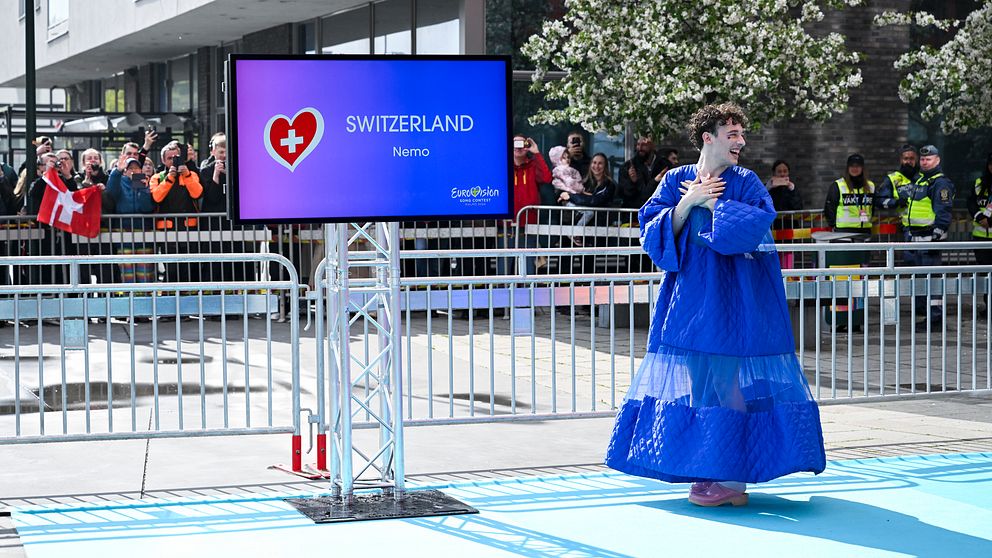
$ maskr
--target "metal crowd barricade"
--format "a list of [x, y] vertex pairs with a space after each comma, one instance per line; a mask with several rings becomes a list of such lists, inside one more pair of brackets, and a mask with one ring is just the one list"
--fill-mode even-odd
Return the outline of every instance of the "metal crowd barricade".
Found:
[[[876, 251], [885, 262], [881, 267], [862, 267], [855, 272], [850, 269], [784, 270], [787, 298], [791, 301], [798, 353], [815, 394], [820, 399], [835, 400], [847, 398], [955, 391], [992, 390], [992, 348], [988, 328], [991, 308], [989, 302], [991, 266], [947, 265], [924, 267], [904, 267], [899, 253], [909, 250], [936, 250], [963, 253], [992, 247], [982, 242], [922, 242], [778, 247], [783, 251]], [[856, 319], [854, 312], [845, 312], [843, 320], [828, 320], [828, 315], [839, 303], [853, 309], [857, 300], [864, 301], [860, 318]], [[939, 306], [942, 319], [934, 320], [931, 306]]]
[[[517, 221], [523, 225], [524, 232], [515, 238], [514, 248], [535, 248], [612, 247], [621, 248], [640, 247], [637, 210], [608, 207], [527, 206], [517, 213]], [[549, 256], [539, 257], [530, 262], [524, 261], [528, 274], [548, 275], [557, 274], [597, 274], [646, 272], [653, 269], [653, 265], [643, 252], [622, 255], [616, 252], [608, 252], [593, 257]]]
[[[500, 276], [426, 278], [405, 278], [402, 283], [404, 393], [406, 425], [560, 419], [614, 414], [644, 356], [649, 324], [659, 287], [661, 273], [555, 274], [528, 275], [524, 272]], [[906, 249], [948, 249], [960, 252], [982, 247], [977, 243], [879, 243], [848, 245], [789, 245], [781, 249], [793, 253], [857, 249], [872, 251], [884, 266], [853, 270], [820, 268], [783, 270], [783, 280], [793, 320], [797, 352], [816, 400], [824, 402], [925, 393], [991, 389], [989, 371], [992, 362], [987, 325], [990, 311], [985, 304], [992, 268], [972, 266], [906, 267], [897, 264]], [[587, 247], [579, 248], [521, 248], [492, 251], [419, 251], [403, 253], [402, 259], [503, 257], [520, 262], [529, 257], [596, 258], [610, 253], [628, 257], [640, 254], [640, 247]], [[864, 298], [865, 310], [858, 329], [851, 313], [845, 319], [846, 332], [827, 326], [829, 308]], [[913, 307], [916, 296], [942, 301], [945, 317], [942, 323], [930, 322]], [[352, 324], [352, 354], [375, 355], [360, 319]], [[377, 425], [361, 410], [355, 415], [355, 427], [373, 428]], [[352, 294], [356, 308], [365, 302]]]
[[[412, 425], [529, 419], [545, 419], [608, 416], [614, 413], [622, 393], [612, 387], [629, 384], [646, 341], [646, 317], [657, 289], [658, 274], [612, 274], [602, 280], [578, 275], [534, 276], [518, 275], [403, 279], [401, 291], [405, 424]], [[448, 250], [403, 252], [402, 259], [465, 258], [502, 256], [518, 259], [537, 256], [598, 258], [618, 252], [610, 247], [559, 249]], [[374, 340], [365, 321], [353, 319], [351, 353], [368, 359], [375, 356]], [[374, 285], [375, 279], [351, 279], [353, 308], [362, 308], [368, 303], [359, 288]], [[353, 425], [357, 428], [375, 428], [378, 424], [367, 411], [357, 410]]]
[[[295, 300], [300, 286], [290, 261], [272, 254], [3, 257], [0, 264], [18, 271], [24, 267], [63, 268], [68, 272], [50, 285], [0, 285], [0, 318], [13, 326], [0, 329], [4, 347], [0, 363], [0, 444], [107, 439], [121, 439], [281, 433], [293, 434], [295, 446], [300, 446], [300, 386], [299, 331]], [[273, 265], [284, 268], [289, 279], [273, 281], [247, 280], [219, 281], [84, 283], [80, 277], [85, 265], [135, 265], [139, 264], [170, 266], [243, 264], [256, 270]], [[292, 307], [288, 336], [272, 336], [277, 299], [288, 292]], [[301, 456], [293, 455], [296, 469]]]
[[[778, 246], [797, 244], [814, 243], [814, 235], [819, 232], [832, 231], [820, 210], [780, 211], [772, 227], [773, 238]], [[876, 210], [871, 237], [871, 242], [900, 242], [904, 240], [901, 231], [901, 213], [896, 210]], [[805, 251], [795, 253], [783, 250], [780, 259], [783, 269], [809, 269], [823, 266], [822, 254]], [[965, 209], [955, 209], [947, 240], [957, 242], [971, 240], [971, 217]], [[969, 264], [975, 262], [972, 253], [968, 250], [946, 249], [944, 253], [944, 263]], [[881, 265], [884, 261], [876, 255], [871, 262], [873, 266]]]

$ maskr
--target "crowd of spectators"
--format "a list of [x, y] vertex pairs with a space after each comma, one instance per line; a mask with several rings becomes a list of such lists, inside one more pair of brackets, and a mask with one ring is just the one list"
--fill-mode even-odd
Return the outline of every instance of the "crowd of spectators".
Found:
[[[91, 148], [81, 151], [78, 161], [69, 149], [54, 150], [52, 138], [41, 135], [32, 141], [37, 163], [32, 181], [24, 161], [17, 170], [4, 162], [0, 167], [0, 214], [8, 216], [33, 216], [38, 214], [47, 186], [44, 175], [53, 168], [68, 192], [94, 187], [100, 190], [101, 214], [105, 217], [104, 226], [116, 232], [163, 231], [178, 231], [198, 228], [198, 213], [226, 213], [226, 136], [222, 133], [214, 134], [209, 142], [210, 157], [199, 164], [193, 145], [170, 141], [161, 146], [156, 130], [145, 131], [143, 144], [125, 142], [116, 158], [106, 164], [100, 151]], [[3, 255], [87, 255], [98, 249], [83, 243], [70, 242], [68, 233], [43, 226], [43, 238], [2, 243]], [[122, 280], [126, 282], [149, 282], [155, 280], [157, 273], [155, 265], [139, 263], [119, 266], [93, 266], [87, 271], [96, 275], [98, 280]], [[113, 253], [121, 254], [183, 253], [189, 247], [180, 242], [164, 242], [159, 246], [140, 235], [130, 235], [128, 241], [114, 244]], [[166, 267], [166, 279], [178, 281], [197, 280], [199, 267], [192, 265], [175, 265]], [[62, 280], [60, 268], [39, 266], [25, 279], [32, 283]], [[158, 165], [150, 153], [157, 145]], [[221, 250], [211, 245], [207, 251]], [[186, 214], [175, 218], [169, 214]]]
[[[141, 145], [128, 142], [107, 165], [97, 149], [86, 149], [77, 155], [67, 149], [55, 149], [51, 137], [41, 136], [32, 141], [37, 161], [34, 180], [29, 180], [25, 162], [17, 170], [5, 163], [0, 164], [0, 215], [37, 215], [46, 189], [43, 173], [53, 168], [68, 191], [95, 187], [101, 190], [102, 214], [110, 218], [104, 222], [116, 231], [182, 231], [200, 228], [201, 214], [226, 214], [226, 139], [223, 133], [214, 134], [208, 142], [209, 157], [200, 162], [193, 146], [175, 141], [159, 142], [155, 130], [148, 130]], [[538, 212], [520, 212], [526, 206], [556, 205], [564, 209], [557, 224], [573, 226], [566, 238], [575, 247], [591, 241], [573, 227], [618, 225], [618, 212], [605, 209], [638, 210], [651, 196], [667, 171], [679, 165], [679, 152], [673, 148], [658, 149], [650, 135], [638, 136], [632, 157], [611, 169], [610, 158], [602, 152], [589, 153], [584, 132], [575, 129], [567, 135], [564, 145], [549, 146], [547, 161], [536, 141], [518, 133], [513, 139], [514, 188], [514, 213], [520, 216], [502, 228], [495, 247], [511, 246], [534, 248], [548, 243], [522, 233], [522, 226], [539, 222]], [[852, 153], [839, 177], [829, 186], [822, 206], [824, 219], [836, 233], [850, 233], [860, 240], [872, 238], [873, 209], [886, 208], [904, 212], [903, 230], [907, 240], [946, 238], [955, 186], [940, 171], [939, 152], [931, 145], [919, 150], [908, 144], [899, 150], [899, 167], [877, 182], [871, 180], [862, 155]], [[777, 212], [803, 210], [803, 197], [786, 160], [775, 161], [765, 184]], [[992, 241], [992, 214], [989, 191], [992, 183], [992, 155], [987, 167], [968, 195], [968, 206], [974, 216], [974, 239]], [[86, 243], [70, 242], [68, 234], [46, 228], [41, 242], [0, 245], [3, 255], [88, 254]], [[196, 280], [203, 269], [238, 280], [245, 277], [245, 271], [218, 264], [204, 267], [173, 266], [166, 269], [165, 278], [176, 281]], [[132, 235], [135, 240], [112, 247], [116, 254], [181, 253], [188, 248], [178, 242], [153, 243]], [[135, 264], [96, 273], [100, 279], [109, 274], [128, 282], [154, 281], [158, 272], [150, 264]], [[226, 252], [251, 250], [243, 241], [223, 244], [212, 240], [200, 243], [197, 252]], [[939, 261], [932, 250], [912, 256], [922, 265]], [[544, 258], [526, 258], [528, 273], [542, 265]], [[55, 279], [57, 271], [38, 269], [39, 280]], [[981, 262], [992, 256], [979, 250], [975, 255]], [[506, 273], [504, 267], [497, 262], [497, 273]]]

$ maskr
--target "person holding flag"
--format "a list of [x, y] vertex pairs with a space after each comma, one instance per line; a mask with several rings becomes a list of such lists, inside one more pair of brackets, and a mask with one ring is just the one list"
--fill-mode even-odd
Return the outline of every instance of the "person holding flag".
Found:
[[[99, 189], [89, 188], [78, 190], [72, 166], [72, 155], [63, 150], [56, 157], [46, 155], [43, 175], [33, 183], [27, 197], [26, 204], [28, 213], [36, 213], [38, 222], [60, 230], [48, 232], [37, 244], [30, 244], [29, 255], [75, 255], [74, 246], [67, 237], [69, 233], [93, 238], [98, 234], [101, 214], [101, 193]], [[39, 266], [32, 274], [32, 283], [47, 284], [63, 282], [60, 267]]]
[[[38, 221], [72, 234], [93, 238], [99, 234], [102, 205], [102, 191], [97, 188], [76, 189], [77, 183], [72, 174], [67, 178], [65, 173], [56, 173], [54, 168], [47, 168], [42, 178], [46, 187], [38, 211]], [[59, 152], [60, 164], [71, 169], [72, 160], [71, 155], [67, 152]], [[60, 162], [63, 153], [67, 156], [68, 166]]]

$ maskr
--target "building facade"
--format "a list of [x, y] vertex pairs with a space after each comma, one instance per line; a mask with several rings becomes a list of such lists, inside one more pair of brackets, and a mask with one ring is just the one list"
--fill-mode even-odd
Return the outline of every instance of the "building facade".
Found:
[[[35, 8], [37, 87], [62, 91], [68, 111], [127, 113], [157, 112], [189, 115], [185, 130], [202, 153], [209, 135], [225, 128], [226, 107], [222, 86], [225, 61], [229, 53], [315, 54], [507, 54], [513, 56], [514, 131], [533, 137], [544, 152], [563, 141], [574, 125], [530, 126], [526, 119], [547, 101], [528, 91], [531, 73], [518, 49], [544, 20], [564, 14], [564, 0], [383, 0], [375, 2], [342, 0], [18, 0], [15, 18], [13, 0], [0, 8], [11, 12], [0, 17], [0, 46], [7, 59], [0, 67], [0, 87], [24, 87], [23, 15], [27, 3]], [[849, 110], [822, 124], [796, 120], [769, 126], [752, 134], [742, 163], [767, 177], [772, 160], [787, 159], [807, 208], [821, 208], [826, 187], [843, 173], [847, 154], [858, 151], [866, 157], [868, 172], [877, 179], [897, 166], [896, 148], [907, 141], [920, 145], [932, 142], [943, 149], [946, 169], [958, 185], [959, 197], [977, 174], [992, 144], [987, 128], [964, 136], [942, 137], [935, 124], [920, 121], [914, 108], [901, 102], [896, 94], [900, 77], [892, 64], [901, 53], [929, 38], [916, 36], [906, 27], [876, 28], [871, 23], [874, 15], [883, 11], [927, 8], [960, 18], [975, 6], [973, 1], [938, 2], [876, 0], [863, 7], [831, 13], [815, 32], [837, 31], [848, 37], [850, 48], [866, 54], [861, 65], [865, 85], [853, 91]], [[605, 152], [616, 170], [632, 148], [634, 138], [588, 134], [589, 152]], [[672, 137], [657, 143], [680, 148], [682, 162], [695, 161], [695, 154], [684, 137]], [[23, 154], [24, 139], [14, 134], [7, 139]], [[118, 146], [105, 145], [108, 153]]]

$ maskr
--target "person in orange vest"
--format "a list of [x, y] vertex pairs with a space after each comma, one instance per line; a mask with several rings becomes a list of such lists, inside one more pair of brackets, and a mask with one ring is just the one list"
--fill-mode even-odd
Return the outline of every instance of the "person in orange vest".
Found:
[[[161, 152], [163, 168], [150, 179], [149, 187], [153, 201], [157, 203], [157, 214], [194, 214], [199, 211], [198, 200], [202, 197], [203, 189], [198, 176], [194, 171], [197, 167], [190, 146], [184, 158], [182, 145], [174, 141], [164, 147]], [[167, 266], [167, 281], [199, 281], [198, 264], [172, 264]], [[194, 217], [160, 218], [156, 223], [156, 230], [182, 230], [196, 228], [198, 220]], [[186, 253], [190, 251], [188, 242], [165, 242], [167, 253]]]
[[[159, 172], [152, 176], [149, 185], [153, 200], [157, 203], [157, 212], [165, 214], [176, 213], [197, 213], [199, 209], [198, 201], [204, 192], [198, 175], [194, 170], [198, 167], [189, 152], [185, 158], [182, 153], [182, 146], [175, 140], [164, 147], [161, 152], [163, 166]], [[156, 229], [169, 229], [196, 228], [197, 221], [194, 216], [174, 221], [173, 219], [161, 219], [156, 224]]]

